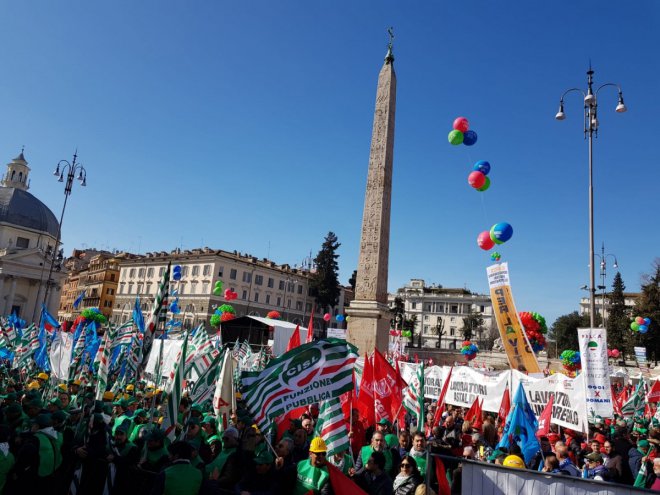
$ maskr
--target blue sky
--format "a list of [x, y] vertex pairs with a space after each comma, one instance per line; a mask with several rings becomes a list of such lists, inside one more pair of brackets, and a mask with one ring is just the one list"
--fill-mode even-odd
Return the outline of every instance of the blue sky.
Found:
[[[32, 191], [59, 216], [64, 192], [51, 173], [58, 159], [70, 159], [75, 147], [88, 171], [88, 188], [75, 187], [63, 224], [64, 251], [83, 246], [145, 252], [205, 246], [240, 251], [294, 265], [318, 250], [329, 229], [340, 237], [340, 278], [345, 284], [357, 262], [377, 76], [386, 50], [386, 27], [394, 26], [398, 86], [392, 210], [389, 290], [394, 290], [413, 278], [485, 293], [488, 255], [476, 246], [476, 235], [500, 220], [513, 224], [514, 236], [499, 251], [510, 266], [518, 310], [538, 311], [550, 320], [576, 309], [588, 277], [587, 145], [582, 136], [582, 100], [574, 94], [566, 99], [566, 121], [554, 121], [559, 97], [570, 86], [586, 87], [586, 70], [591, 59], [597, 84], [613, 81], [622, 85], [629, 112], [616, 115], [616, 91], [603, 90], [599, 99], [600, 134], [594, 146], [595, 240], [616, 256], [628, 290], [639, 290], [640, 275], [650, 272], [660, 238], [657, 208], [658, 61], [660, 2], [643, 0], [630, 5], [607, 1], [504, 2], [288, 1], [119, 1], [4, 2], [0, 7], [0, 66], [4, 74], [0, 86], [0, 157], [7, 162], [25, 145], [32, 172]], [[467, 116], [480, 137], [475, 147], [451, 147], [445, 139], [455, 116]], [[479, 194], [466, 184], [471, 165], [479, 159], [490, 160], [492, 187]], [[607, 283], [609, 288], [615, 270], [609, 269]]]

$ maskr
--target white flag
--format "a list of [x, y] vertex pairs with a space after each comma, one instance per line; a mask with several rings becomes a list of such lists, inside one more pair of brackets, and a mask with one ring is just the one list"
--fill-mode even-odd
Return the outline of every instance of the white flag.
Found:
[[69, 377], [69, 367], [71, 360], [73, 345], [73, 334], [64, 332], [58, 331], [56, 336], [51, 345], [49, 356], [52, 375], [58, 379], [67, 381]]
[[213, 399], [213, 407], [215, 415], [218, 419], [218, 427], [223, 430], [227, 428], [230, 409], [236, 409], [236, 405], [235, 396], [233, 388], [234, 362], [231, 352], [225, 352], [222, 364], [218, 378], [216, 382], [216, 387]]

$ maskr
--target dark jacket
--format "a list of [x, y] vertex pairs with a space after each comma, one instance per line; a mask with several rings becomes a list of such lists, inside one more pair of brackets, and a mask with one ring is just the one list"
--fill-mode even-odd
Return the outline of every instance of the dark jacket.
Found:
[[618, 483], [622, 483], [624, 472], [623, 459], [621, 455], [615, 452], [607, 461], [604, 465], [608, 469], [609, 475], [609, 481]]
[[631, 448], [628, 453], [629, 461], [629, 465], [632, 476], [633, 481], [634, 481], [641, 467], [642, 459], [645, 456], [636, 448]]
[[368, 471], [363, 471], [356, 479], [358, 485], [370, 495], [392, 495], [392, 490], [393, 482], [386, 472], [383, 472], [378, 476], [374, 478]]

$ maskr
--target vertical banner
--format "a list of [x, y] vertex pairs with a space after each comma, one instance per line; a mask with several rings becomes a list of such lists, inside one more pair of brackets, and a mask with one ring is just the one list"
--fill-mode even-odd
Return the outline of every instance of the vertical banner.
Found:
[[511, 292], [508, 263], [504, 262], [487, 267], [487, 272], [494, 315], [511, 368], [526, 373], [541, 373], [537, 359], [532, 350], [517, 313]]
[[589, 419], [598, 416], [605, 418], [613, 418], [613, 410], [607, 351], [607, 340], [606, 329], [602, 328], [590, 329], [578, 328], [578, 338], [582, 369], [582, 375], [584, 375], [586, 404], [587, 412]]
[[647, 361], [646, 352], [646, 347], [634, 347], [634, 351], [637, 362], [641, 372], [645, 377], [650, 377], [650, 373]]

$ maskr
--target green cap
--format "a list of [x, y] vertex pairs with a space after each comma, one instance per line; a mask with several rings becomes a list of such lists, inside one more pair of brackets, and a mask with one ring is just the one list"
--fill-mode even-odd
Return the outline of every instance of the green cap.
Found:
[[272, 464], [274, 461], [274, 457], [272, 453], [268, 450], [262, 450], [254, 459], [255, 464]]
[[148, 411], [144, 409], [136, 409], [133, 416], [136, 417], [140, 417], [144, 418], [148, 417]]
[[637, 446], [640, 447], [645, 448], [650, 446], [650, 444], [648, 440], [644, 439], [637, 441]]
[[493, 462], [499, 457], [503, 455], [507, 455], [507, 453], [503, 451], [498, 449], [499, 450], [494, 450], [490, 456], [488, 457], [488, 461]]

